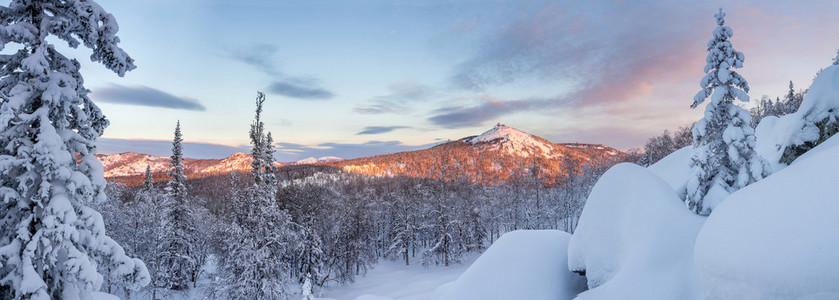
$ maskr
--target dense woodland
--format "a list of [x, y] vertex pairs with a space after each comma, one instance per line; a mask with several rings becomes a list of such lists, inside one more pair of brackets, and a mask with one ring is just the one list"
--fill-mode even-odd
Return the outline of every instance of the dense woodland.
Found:
[[[570, 160], [564, 166], [563, 177], [549, 183], [529, 166], [519, 167], [515, 176], [502, 184], [487, 185], [460, 180], [441, 180], [403, 176], [371, 176], [346, 172], [326, 166], [288, 166], [272, 171], [276, 179], [276, 196], [272, 198], [280, 212], [289, 218], [284, 231], [284, 250], [280, 256], [267, 256], [263, 259], [281, 258], [283, 274], [279, 283], [284, 293], [298, 293], [301, 286], [308, 286], [315, 291], [324, 286], [351, 282], [371, 268], [381, 259], [400, 260], [406, 264], [447, 265], [458, 262], [468, 254], [480, 252], [503, 233], [518, 229], [557, 229], [573, 232], [586, 197], [597, 178], [617, 161], [582, 163]], [[172, 206], [162, 185], [151, 180], [138, 188], [113, 183], [108, 190], [112, 200], [99, 207], [111, 235], [124, 246], [127, 252], [146, 261], [153, 279], [142, 295], [164, 295], [185, 286], [169, 281], [173, 277], [158, 259], [166, 249], [153, 245], [165, 245], [170, 231], [167, 226], [165, 206]], [[237, 266], [241, 261], [231, 258], [230, 244], [242, 234], [236, 218], [247, 206], [240, 205], [253, 199], [254, 174], [235, 174], [201, 178], [187, 182], [195, 234], [191, 262], [191, 283], [194, 287], [211, 274], [202, 274], [208, 264], [229, 263]], [[231, 291], [213, 290], [217, 283], [204, 281], [209, 296], [226, 299]], [[458, 172], [457, 167], [441, 159], [443, 172]], [[225, 278], [226, 267], [220, 265], [212, 278]]]

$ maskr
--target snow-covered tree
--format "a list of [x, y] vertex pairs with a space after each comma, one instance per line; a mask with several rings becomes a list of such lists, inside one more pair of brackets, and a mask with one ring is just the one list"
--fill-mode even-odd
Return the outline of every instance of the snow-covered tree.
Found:
[[300, 243], [296, 248], [298, 249], [298, 256], [300, 260], [301, 274], [303, 274], [303, 281], [301, 289], [304, 300], [313, 300], [316, 293], [316, 288], [326, 275], [322, 273], [324, 268], [323, 257], [323, 245], [320, 236], [313, 229], [311, 222], [307, 222], [297, 231], [301, 234], [299, 239]]
[[744, 55], [734, 49], [729, 40], [733, 33], [730, 27], [726, 26], [724, 20], [725, 14], [721, 9], [715, 16], [718, 27], [713, 31], [713, 37], [708, 43], [708, 53], [704, 70], [705, 74], [700, 83], [701, 89], [694, 98], [691, 108], [695, 108], [710, 97], [710, 101], [706, 107], [704, 118], [698, 121], [693, 128], [694, 150], [690, 163], [692, 171], [683, 191], [684, 200], [688, 208], [697, 214], [706, 215], [710, 214], [713, 208], [729, 194], [767, 176], [766, 164], [754, 151], [755, 141], [754, 130], [750, 125], [750, 117], [748, 111], [732, 103], [736, 99], [745, 102], [749, 101], [747, 80], [730, 68], [741, 68], [744, 60]]
[[129, 286], [138, 287], [148, 283], [148, 272], [141, 261], [127, 257], [122, 247], [105, 234], [101, 215], [88, 206], [105, 200], [103, 166], [94, 156], [96, 139], [101, 136], [108, 123], [100, 110], [89, 98], [80, 73], [80, 63], [60, 53], [51, 42], [60, 39], [73, 48], [83, 45], [92, 50], [91, 60], [100, 63], [121, 76], [135, 67], [132, 59], [118, 46], [116, 19], [93, 1], [54, 0], [48, 1], [12, 0], [9, 5], [0, 7], [0, 49], [8, 50], [0, 56], [0, 173], [0, 299], [89, 299], [91, 291], [98, 290], [104, 278], [96, 270], [99, 264], [113, 270], [111, 274], [123, 277]]
[[262, 111], [265, 98], [264, 93], [258, 91], [256, 101], [256, 109], [254, 122], [250, 128], [249, 135], [252, 145], [252, 154], [251, 171], [254, 177], [255, 184], [260, 185], [266, 181], [266, 169], [269, 168], [266, 161], [266, 135], [264, 131], [264, 123], [261, 118]]
[[166, 243], [166, 253], [164, 259], [165, 266], [169, 268], [168, 275], [169, 287], [178, 290], [187, 288], [197, 265], [194, 257], [196, 252], [194, 248], [195, 224], [191, 207], [187, 200], [186, 177], [184, 173], [185, 167], [182, 162], [183, 156], [181, 144], [183, 140], [179, 120], [175, 129], [173, 141], [171, 160], [169, 164], [170, 168], [168, 174], [170, 178], [167, 183], [166, 192], [172, 206], [169, 212], [168, 228], [170, 237]]
[[147, 164], [147, 166], [146, 170], [144, 174], [143, 189], [149, 190], [154, 188], [153, 173], [152, 173], [150, 165]]
[[833, 58], [833, 64], [831, 65], [839, 65], [839, 50], [837, 50], [837, 54], [835, 58]]
[[835, 79], [839, 73], [839, 66], [831, 65], [819, 72], [813, 83], [808, 90], [806, 97], [802, 102], [796, 114], [792, 116], [794, 124], [790, 125], [790, 130], [785, 137], [776, 144], [783, 152], [778, 162], [785, 164], [790, 164], [800, 156], [835, 135], [839, 130], [839, 100], [835, 95]]
[[254, 184], [238, 193], [233, 201], [235, 219], [231, 231], [229, 245], [222, 260], [222, 265], [226, 273], [225, 281], [226, 287], [225, 291], [229, 299], [278, 299], [287, 295], [290, 269], [289, 264], [284, 258], [291, 253], [293, 242], [297, 237], [291, 229], [291, 220], [289, 214], [278, 206], [276, 200], [277, 186], [272, 173], [273, 159], [265, 154], [274, 152], [268, 145], [268, 141], [261, 118], [262, 106], [266, 98], [261, 92], [257, 94], [255, 120], [250, 129], [251, 144], [253, 145], [251, 171], [254, 176]]
[[792, 81], [790, 81], [788, 94], [786, 95], [784, 100], [783, 111], [780, 115], [790, 114], [798, 110], [803, 100], [803, 94], [795, 91], [794, 86]]

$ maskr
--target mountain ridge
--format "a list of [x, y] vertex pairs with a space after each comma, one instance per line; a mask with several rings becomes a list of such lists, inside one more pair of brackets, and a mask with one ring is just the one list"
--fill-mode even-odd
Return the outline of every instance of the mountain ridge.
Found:
[[[517, 178], [527, 175], [549, 182], [555, 182], [561, 177], [590, 163], [611, 161], [624, 157], [624, 153], [613, 148], [599, 144], [567, 143], [552, 143], [542, 138], [500, 123], [482, 134], [443, 143], [424, 149], [343, 160], [337, 157], [308, 158], [288, 163], [274, 163], [279, 167], [288, 166], [321, 165], [349, 172], [375, 176], [409, 176], [449, 180], [464, 179], [477, 183], [492, 184]], [[105, 168], [105, 176], [110, 178], [143, 176], [148, 164], [153, 173], [165, 173], [168, 169], [169, 158], [134, 152], [127, 152], [111, 155], [97, 155]], [[249, 153], [236, 153], [224, 159], [183, 159], [187, 175], [193, 178], [236, 172], [249, 172], [251, 159]]]

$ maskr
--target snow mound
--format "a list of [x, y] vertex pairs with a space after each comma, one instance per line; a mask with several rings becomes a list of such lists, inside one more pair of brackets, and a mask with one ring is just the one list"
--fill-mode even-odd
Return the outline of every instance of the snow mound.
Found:
[[734, 193], [709, 216], [696, 241], [695, 261], [706, 290], [706, 296], [711, 299], [839, 299], [839, 239], [836, 234], [839, 223], [839, 203], [836, 199], [836, 172], [839, 168], [839, 137], [834, 136], [795, 161], [792, 165], [775, 174]]
[[493, 128], [478, 136], [465, 139], [464, 141], [473, 145], [484, 143], [498, 143], [502, 149], [511, 154], [527, 157], [540, 151], [542, 155], [550, 155], [553, 151], [554, 145], [547, 141], [503, 124], [499, 123]]
[[[672, 186], [651, 171], [633, 164], [623, 163], [613, 167], [603, 175], [594, 187], [583, 210], [578, 226], [570, 241], [568, 251], [568, 268], [575, 271], [585, 271], [590, 290], [579, 295], [578, 299], [696, 299], [702, 296], [698, 273], [693, 264], [693, 251], [695, 238], [706, 218], [691, 213], [677, 195]], [[664, 161], [657, 169], [670, 170], [677, 169], [684, 162], [675, 158]], [[666, 165], [671, 160], [675, 165]]]
[[441, 300], [481, 299], [486, 300], [528, 299], [532, 300], [547, 299], [571, 299], [586, 288], [584, 278], [567, 270], [567, 259], [565, 255], [570, 235], [564, 232], [555, 230], [521, 230], [507, 233], [500, 238], [465, 271], [456, 281], [446, 286]]
[[688, 146], [674, 152], [663, 158], [658, 162], [648, 167], [648, 170], [657, 175], [670, 185], [675, 190], [681, 189], [691, 174], [690, 161], [693, 150], [693, 146]]

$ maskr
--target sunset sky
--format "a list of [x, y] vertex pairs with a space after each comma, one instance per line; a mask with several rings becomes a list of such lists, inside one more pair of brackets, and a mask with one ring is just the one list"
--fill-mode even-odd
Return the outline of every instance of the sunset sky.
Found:
[[737, 70], [750, 82], [752, 99], [785, 94], [790, 79], [801, 89], [808, 87], [817, 71], [831, 63], [839, 45], [839, 1], [641, 1], [401, 1], [335, 1], [99, 0], [100, 5], [115, 16], [120, 26], [121, 45], [136, 61], [138, 68], [121, 78], [88, 60], [89, 49], [69, 51], [82, 62], [85, 84], [112, 123], [99, 143], [100, 153], [134, 151], [167, 156], [176, 120], [181, 120], [188, 158], [219, 158], [248, 148], [247, 134], [257, 90], [266, 92], [265, 124], [279, 143], [277, 159], [283, 162], [330, 155], [348, 158], [416, 149], [446, 140], [479, 134], [500, 122], [555, 142], [603, 143], [623, 150], [642, 145], [650, 136], [699, 120], [703, 109], [688, 109], [703, 74], [706, 45], [715, 27], [713, 15], [721, 5], [734, 32], [732, 45], [746, 56], [744, 68]]

